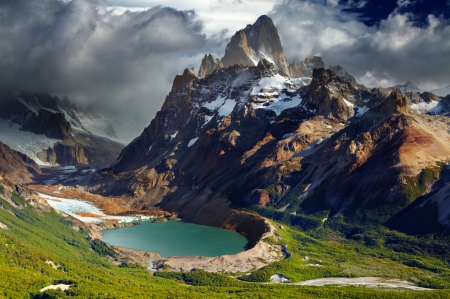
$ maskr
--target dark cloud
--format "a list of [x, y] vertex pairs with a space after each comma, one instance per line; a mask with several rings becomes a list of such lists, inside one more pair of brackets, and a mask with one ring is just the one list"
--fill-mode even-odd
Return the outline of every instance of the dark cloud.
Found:
[[420, 25], [415, 22], [419, 17], [412, 12], [404, 13], [403, 8], [407, 5], [406, 1], [397, 2], [397, 7], [376, 25], [367, 25], [361, 18], [361, 14], [348, 10], [349, 3], [343, 5], [337, 1], [300, 1], [288, 0], [276, 5], [273, 11], [269, 14], [273, 19], [279, 31], [287, 57], [291, 60], [303, 60], [306, 56], [321, 55], [327, 64], [339, 64], [345, 68], [361, 82], [371, 86], [390, 86], [411, 80], [422, 88], [430, 89], [449, 85], [450, 67], [447, 60], [450, 55], [450, 21], [445, 16], [448, 12], [437, 15], [429, 14], [425, 25]]
[[170, 88], [173, 77], [188, 65], [197, 66], [206, 43], [201, 24], [193, 11], [180, 11], [170, 8], [156, 7], [146, 11], [137, 13], [129, 12], [119, 16], [109, 13], [103, 1], [89, 0], [76, 0], [65, 2], [54, 0], [31, 1], [27, 0], [2, 0], [0, 6], [0, 88], [10, 88], [49, 92], [66, 95], [80, 104], [88, 104], [95, 103], [106, 113], [121, 120], [124, 125], [123, 130], [129, 129], [128, 139], [135, 137], [149, 122], [161, 105]]

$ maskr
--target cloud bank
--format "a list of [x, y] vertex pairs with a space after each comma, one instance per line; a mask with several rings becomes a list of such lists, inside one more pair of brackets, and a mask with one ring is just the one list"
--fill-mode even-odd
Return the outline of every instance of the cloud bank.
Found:
[[430, 14], [426, 16], [426, 22], [418, 22], [418, 18], [414, 11], [405, 11], [405, 7], [412, 5], [411, 1], [397, 1], [397, 7], [384, 18], [375, 23], [372, 19], [367, 26], [367, 19], [362, 18], [361, 13], [355, 12], [365, 5], [368, 1], [345, 1], [344, 5], [341, 1], [302, 1], [288, 0], [278, 3], [269, 15], [274, 21], [280, 34], [286, 55], [291, 60], [300, 60], [313, 55], [321, 55], [327, 65], [339, 64], [356, 77], [359, 82], [369, 86], [390, 86], [410, 80], [423, 89], [432, 89], [450, 84], [450, 20], [445, 17], [449, 13], [438, 15]]
[[82, 105], [96, 104], [108, 117], [118, 119], [122, 125], [119, 132], [124, 140], [129, 141], [140, 134], [160, 108], [171, 87], [172, 79], [187, 67], [198, 67], [204, 54], [210, 52], [222, 57], [229, 38], [235, 31], [256, 20], [260, 14], [269, 14], [277, 27], [288, 59], [298, 61], [314, 55], [321, 55], [328, 66], [339, 64], [356, 77], [359, 82], [369, 86], [390, 86], [410, 80], [424, 90], [450, 85], [450, 5], [438, 6], [429, 5], [426, 11], [421, 1], [390, 0], [385, 2], [377, 12], [377, 0], [212, 0], [207, 2], [196, 0], [128, 0], [1, 0], [0, 8], [0, 88], [25, 89], [69, 96], [72, 101]]
[[196, 64], [207, 42], [202, 30], [202, 23], [196, 19], [195, 11], [181, 11], [170, 8], [156, 7], [143, 12], [133, 13], [129, 12], [118, 16], [108, 12], [106, 4], [95, 0], [75, 0], [68, 2], [53, 0], [30, 1], [26, 0], [1, 1], [0, 9], [0, 88], [12, 88], [48, 92], [66, 95], [79, 104], [89, 104], [94, 103], [108, 115], [120, 119], [125, 127], [129, 127], [130, 133], [128, 139], [135, 137], [149, 122], [161, 105], [170, 88], [175, 74], [180, 73], [187, 66]]

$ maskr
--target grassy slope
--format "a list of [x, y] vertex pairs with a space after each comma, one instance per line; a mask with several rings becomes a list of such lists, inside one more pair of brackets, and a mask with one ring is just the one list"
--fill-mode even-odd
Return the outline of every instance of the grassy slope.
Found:
[[[75, 223], [53, 212], [45, 212], [37, 211], [19, 197], [14, 195], [14, 201], [23, 207], [17, 209], [3, 199], [0, 200], [3, 207], [0, 211], [0, 221], [9, 226], [8, 230], [0, 229], [0, 298], [30, 298], [31, 294], [38, 294], [38, 290], [48, 285], [64, 281], [76, 284], [69, 291], [63, 292], [50, 291], [47, 296], [35, 296], [35, 298], [199, 298], [358, 298], [423, 298], [427, 296], [435, 298], [444, 298], [450, 295], [446, 290], [429, 293], [405, 291], [388, 291], [350, 287], [343, 288], [333, 287], [302, 287], [242, 282], [224, 275], [207, 273], [199, 271], [187, 273], [183, 276], [154, 277], [151, 272], [139, 267], [118, 267], [109, 262], [102, 256], [92, 250], [85, 231], [77, 231], [71, 228]], [[390, 257], [386, 257], [377, 250], [361, 245], [353, 248], [353, 244], [345, 244], [335, 240], [321, 241], [294, 228], [287, 227], [278, 231], [282, 238], [280, 242], [287, 243], [294, 257], [271, 265], [249, 276], [255, 278], [261, 276], [265, 279], [275, 273], [282, 273], [296, 281], [306, 279], [341, 274], [349, 276], [360, 275], [383, 275], [387, 277], [398, 277], [420, 281], [427, 276], [436, 277], [435, 268], [447, 274], [445, 267], [439, 260], [427, 257], [422, 262], [433, 269], [431, 271], [416, 267], [406, 266]], [[322, 267], [305, 267], [305, 263], [315, 263], [322, 259]], [[52, 261], [61, 267], [55, 269], [44, 261]], [[307, 255], [312, 259], [307, 262], [300, 258]]]

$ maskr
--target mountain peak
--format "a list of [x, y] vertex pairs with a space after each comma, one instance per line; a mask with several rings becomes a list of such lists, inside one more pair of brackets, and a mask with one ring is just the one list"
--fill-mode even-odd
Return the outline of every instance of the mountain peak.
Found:
[[409, 80], [404, 84], [400, 84], [393, 86], [393, 88], [397, 88], [401, 90], [403, 92], [421, 92], [421, 89], [415, 85]]
[[288, 65], [278, 32], [272, 20], [267, 16], [263, 15], [252, 25], [247, 25], [245, 29], [237, 31], [228, 44], [226, 48], [225, 55], [222, 59], [223, 66], [228, 67], [237, 64], [243, 64], [249, 66], [256, 66], [262, 58], [272, 62], [280, 71], [289, 74]]

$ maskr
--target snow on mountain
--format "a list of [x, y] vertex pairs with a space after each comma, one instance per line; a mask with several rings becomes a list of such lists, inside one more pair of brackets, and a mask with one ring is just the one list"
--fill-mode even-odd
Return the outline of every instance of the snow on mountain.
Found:
[[0, 141], [6, 144], [13, 149], [20, 152], [25, 154], [31, 158], [39, 165], [50, 165], [42, 161], [37, 157], [37, 153], [44, 149], [46, 149], [49, 147], [53, 147], [55, 143], [59, 141], [59, 140], [46, 137], [45, 135], [40, 135], [25, 131], [20, 130], [20, 125], [16, 124], [12, 124], [8, 121], [0, 118]]
[[428, 103], [427, 102], [423, 102], [417, 103], [411, 105], [411, 108], [415, 110], [419, 113], [428, 113], [426, 112], [433, 113], [438, 113], [441, 111], [440, 102], [436, 101], [432, 101]]
[[393, 88], [397, 88], [401, 90], [403, 93], [408, 92], [422, 92], [422, 90], [416, 86], [410, 81], [408, 81], [404, 84], [401, 84], [393, 86]]
[[450, 85], [448, 86], [443, 88], [432, 90], [431, 92], [435, 94], [436, 95], [443, 97], [448, 96], [446, 95], [450, 95]]

